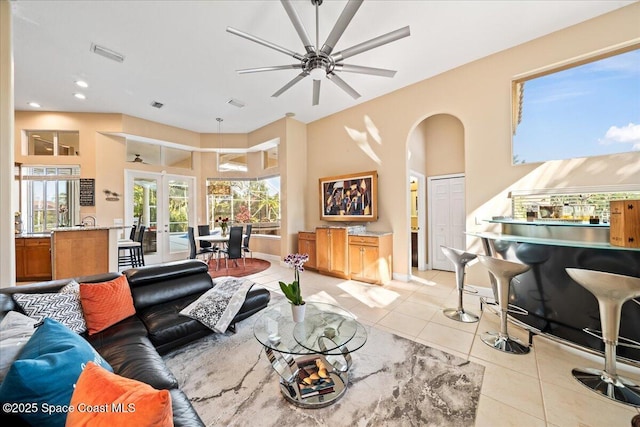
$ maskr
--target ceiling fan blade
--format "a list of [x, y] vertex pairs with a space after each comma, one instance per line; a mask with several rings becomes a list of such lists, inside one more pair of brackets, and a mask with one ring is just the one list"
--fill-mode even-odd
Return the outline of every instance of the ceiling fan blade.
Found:
[[305, 49], [308, 53], [313, 52], [315, 49], [303, 24], [298, 14], [291, 1], [292, 0], [280, 0], [284, 8], [304, 45]]
[[329, 79], [355, 99], [358, 99], [361, 95], [354, 89], [338, 76], [332, 72], [331, 73], [327, 73], [327, 78]]
[[294, 69], [298, 68], [302, 68], [302, 63], [298, 64], [295, 64], [276, 66], [261, 67], [244, 69], [236, 70], [238, 74], [243, 74], [261, 72], [269, 71], [284, 70]]
[[321, 81], [319, 80], [313, 80], [313, 91], [312, 106], [314, 106], [319, 104], [320, 93]]
[[371, 39], [331, 55], [332, 58], [337, 62], [356, 55], [392, 42], [410, 35], [410, 27], [407, 26], [402, 28]]
[[335, 64], [334, 71], [339, 71], [366, 74], [385, 77], [394, 77], [397, 71], [393, 70], [362, 66], [345, 64]]
[[280, 89], [273, 94], [272, 97], [277, 97], [283, 93], [294, 85], [308, 75], [308, 73], [304, 71], [303, 72], [299, 74], [293, 79], [286, 84]]
[[260, 38], [244, 32], [231, 27], [227, 27], [226, 31], [230, 33], [254, 42], [270, 48], [293, 57], [296, 59], [301, 60], [305, 57], [293, 51]]
[[333, 28], [321, 50], [324, 54], [330, 55], [338, 41], [344, 32], [364, 0], [349, 0]]

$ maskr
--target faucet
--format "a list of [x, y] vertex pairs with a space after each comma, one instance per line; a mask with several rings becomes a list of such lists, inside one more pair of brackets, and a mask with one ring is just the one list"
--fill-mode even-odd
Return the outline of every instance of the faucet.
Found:
[[86, 225], [96, 226], [96, 218], [93, 216], [89, 215], [82, 218], [81, 222], [82, 224], [82, 226], [88, 226]]

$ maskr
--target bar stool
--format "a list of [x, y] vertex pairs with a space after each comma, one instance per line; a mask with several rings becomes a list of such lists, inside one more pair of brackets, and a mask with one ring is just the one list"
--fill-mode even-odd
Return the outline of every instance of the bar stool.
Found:
[[460, 322], [471, 323], [479, 321], [479, 316], [473, 313], [465, 311], [463, 307], [463, 292], [465, 291], [464, 287], [465, 267], [471, 261], [477, 258], [477, 255], [467, 252], [444, 246], [440, 246], [441, 249], [444, 254], [454, 265], [457, 284], [458, 298], [458, 308], [448, 308], [443, 310], [444, 315], [452, 319]]
[[481, 339], [484, 343], [497, 350], [512, 354], [527, 354], [530, 350], [528, 346], [523, 345], [520, 341], [509, 336], [507, 330], [507, 314], [509, 310], [509, 290], [511, 281], [514, 277], [527, 271], [531, 268], [528, 265], [504, 260], [487, 256], [478, 255], [479, 260], [489, 271], [495, 278], [497, 283], [496, 290], [498, 303], [500, 310], [500, 332], [486, 332], [481, 335]]
[[[602, 339], [605, 344], [604, 360], [605, 364], [604, 370], [585, 368], [571, 370], [574, 378], [590, 389], [608, 398], [631, 406], [640, 407], [640, 387], [629, 380], [618, 375], [616, 368], [616, 348], [618, 344], [622, 305], [628, 300], [640, 296], [640, 278], [597, 271], [574, 268], [566, 268], [567, 272], [571, 278], [594, 295], [598, 302], [602, 333]], [[619, 344], [640, 349], [640, 343], [621, 338], [620, 339], [635, 344]], [[592, 333], [586, 329], [586, 333]]]

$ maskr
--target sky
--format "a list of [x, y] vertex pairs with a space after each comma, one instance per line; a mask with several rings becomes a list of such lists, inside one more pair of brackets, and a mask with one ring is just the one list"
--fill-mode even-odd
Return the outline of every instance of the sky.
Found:
[[525, 81], [522, 119], [513, 138], [513, 153], [515, 161], [527, 163], [593, 156], [640, 150], [640, 50], [636, 50], [534, 79]]

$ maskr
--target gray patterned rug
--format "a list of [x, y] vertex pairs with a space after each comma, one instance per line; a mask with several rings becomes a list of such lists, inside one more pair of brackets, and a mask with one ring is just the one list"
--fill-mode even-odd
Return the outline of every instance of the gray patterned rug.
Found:
[[418, 343], [372, 328], [365, 346], [353, 353], [353, 365], [349, 373], [349, 384], [345, 396], [333, 405], [322, 409], [302, 409], [289, 404], [280, 394], [277, 375], [272, 369], [264, 352], [252, 333], [253, 322], [251, 318], [238, 324], [237, 334], [214, 334], [166, 355], [164, 359], [207, 426], [473, 426], [485, 367]]

